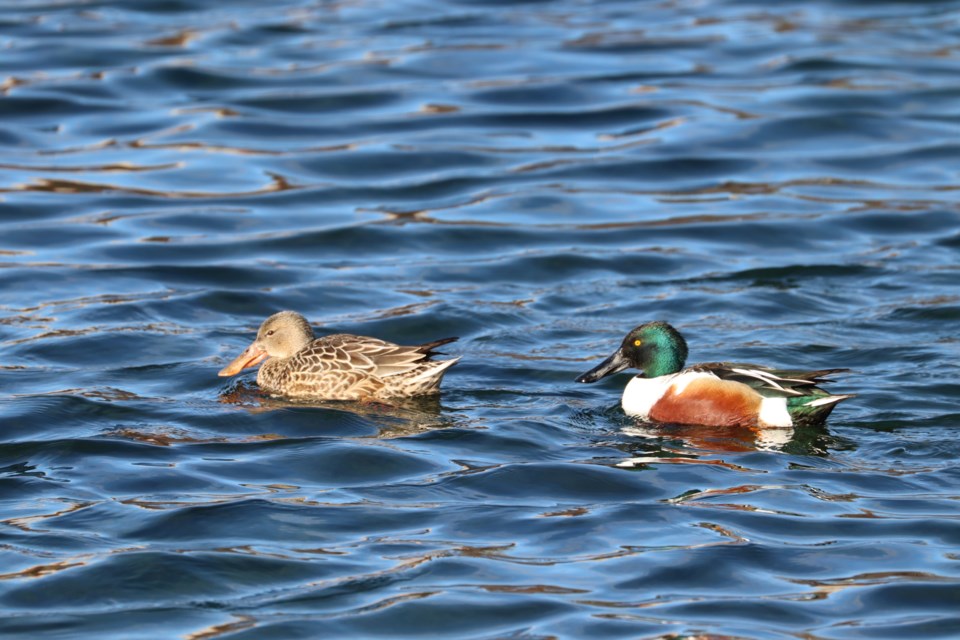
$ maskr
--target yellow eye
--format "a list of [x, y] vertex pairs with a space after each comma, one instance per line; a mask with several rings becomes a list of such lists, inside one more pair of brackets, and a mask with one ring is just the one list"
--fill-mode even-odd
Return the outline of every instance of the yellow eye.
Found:
[[633, 344], [634, 344], [635, 347], [637, 347], [641, 346], [642, 342], [640, 339], [636, 339]]

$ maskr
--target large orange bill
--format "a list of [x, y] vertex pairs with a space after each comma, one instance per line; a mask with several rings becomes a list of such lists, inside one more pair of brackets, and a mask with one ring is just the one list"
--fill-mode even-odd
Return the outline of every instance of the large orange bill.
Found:
[[266, 358], [268, 354], [255, 342], [249, 346], [236, 358], [218, 372], [219, 376], [223, 377], [235, 375], [244, 369], [258, 364]]

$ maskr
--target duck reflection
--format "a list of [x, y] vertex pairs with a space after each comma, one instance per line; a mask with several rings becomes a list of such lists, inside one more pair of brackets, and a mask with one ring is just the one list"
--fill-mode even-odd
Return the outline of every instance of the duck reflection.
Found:
[[[580, 411], [573, 417], [578, 427], [593, 433], [602, 430], [606, 431], [597, 444], [614, 447], [637, 459], [637, 463], [658, 461], [667, 462], [695, 461], [703, 462], [704, 454], [745, 453], [759, 451], [779, 452], [793, 455], [826, 456], [830, 451], [849, 449], [852, 444], [829, 433], [826, 425], [785, 428], [767, 428], [752, 426], [714, 426], [656, 423], [626, 416], [617, 405], [602, 409]], [[614, 427], [616, 435], [611, 440], [611, 432], [603, 427]]]
[[709, 451], [734, 452], [746, 452], [758, 450], [781, 450], [792, 440], [796, 433], [795, 428], [757, 428], [745, 426], [707, 426], [645, 423], [638, 422], [622, 430], [628, 435], [644, 438], [679, 440], [692, 448]]
[[[707, 452], [726, 453], [743, 453], [757, 451], [780, 452], [795, 455], [826, 456], [830, 448], [838, 448], [839, 441], [830, 435], [825, 426], [816, 426], [785, 428], [768, 428], [745, 426], [711, 426], [660, 424], [638, 421], [623, 428], [623, 434], [657, 442], [659, 448], [671, 442], [682, 444], [684, 450], [689, 449], [690, 454]], [[638, 442], [625, 443], [625, 448], [635, 454]], [[670, 456], [675, 457], [679, 453], [671, 446]], [[649, 448], [649, 441], [642, 445]]]
[[257, 385], [240, 381], [224, 390], [218, 397], [219, 403], [235, 405], [251, 413], [258, 413], [289, 409], [313, 408], [342, 414], [347, 413], [376, 427], [376, 438], [395, 438], [409, 436], [434, 430], [458, 426], [459, 421], [444, 413], [439, 394], [377, 401], [315, 401], [293, 400], [264, 393]]

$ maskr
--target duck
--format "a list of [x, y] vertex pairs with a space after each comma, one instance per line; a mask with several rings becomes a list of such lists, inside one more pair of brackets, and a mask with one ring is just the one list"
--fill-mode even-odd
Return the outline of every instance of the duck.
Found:
[[681, 334], [667, 322], [655, 321], [639, 325], [627, 334], [616, 351], [597, 366], [575, 378], [579, 383], [591, 383], [629, 368], [641, 369], [643, 373], [631, 378], [624, 390], [621, 403], [625, 414], [645, 421], [688, 425], [756, 427], [798, 427], [822, 425], [839, 402], [855, 396], [851, 394], [830, 394], [818, 385], [831, 382], [827, 377], [850, 369], [826, 369], [811, 371], [785, 370], [758, 365], [727, 363], [705, 363], [684, 367], [688, 353], [687, 343]]
[[446, 338], [415, 346], [402, 346], [376, 338], [341, 333], [316, 338], [312, 327], [303, 315], [293, 311], [282, 311], [268, 317], [260, 326], [255, 340], [238, 356], [218, 372], [221, 377], [234, 376], [249, 367], [260, 365], [256, 380], [260, 389], [274, 395], [293, 399], [369, 401], [412, 397], [438, 393], [444, 373], [461, 359], [432, 360], [438, 347], [457, 341], [457, 337]]

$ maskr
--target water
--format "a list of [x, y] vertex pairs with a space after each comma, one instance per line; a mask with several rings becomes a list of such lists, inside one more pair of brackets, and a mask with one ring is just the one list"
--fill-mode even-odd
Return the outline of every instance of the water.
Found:
[[[867, 638], [960, 636], [959, 321], [960, 2], [498, 2], [491, 0], [280, 2], [36, 0], [0, 3], [0, 389], [0, 636], [34, 638], [456, 637], [461, 638]], [[636, 323], [666, 318], [685, 332], [694, 362], [729, 359], [808, 368], [850, 367], [831, 389], [858, 395], [837, 408], [827, 429], [765, 432], [631, 424], [618, 407], [625, 374], [589, 386], [573, 384]], [[442, 398], [402, 404], [302, 406], [260, 396], [251, 376], [224, 381], [215, 372], [249, 342], [263, 317], [283, 308], [299, 310], [326, 332], [348, 331], [412, 344], [459, 334]]]

